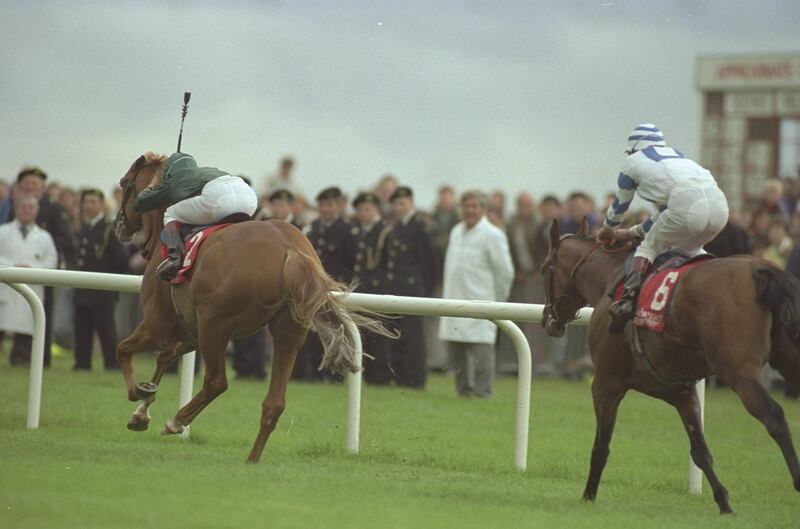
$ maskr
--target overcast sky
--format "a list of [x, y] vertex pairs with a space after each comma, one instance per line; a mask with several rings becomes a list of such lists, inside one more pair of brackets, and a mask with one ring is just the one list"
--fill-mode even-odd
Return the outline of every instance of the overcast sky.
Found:
[[456, 186], [559, 194], [581, 188], [599, 197], [614, 186], [627, 134], [638, 123], [652, 121], [662, 128], [669, 142], [691, 156], [698, 156], [700, 99], [694, 88], [694, 65], [697, 54], [800, 50], [800, 2], [739, 1], [457, 2], [309, 2], [287, 1], [237, 2], [37, 2], [4, 0], [0, 7], [0, 177], [12, 178], [23, 163], [39, 164], [56, 180], [75, 186], [90, 185], [110, 189], [137, 156], [147, 150], [170, 153], [175, 149], [183, 90], [193, 91], [182, 147], [201, 163], [252, 176], [259, 186], [285, 153], [297, 157], [297, 179], [310, 196], [326, 185], [338, 184], [348, 193], [370, 185], [388, 171], [416, 189], [421, 205], [429, 206], [437, 186], [448, 181]]

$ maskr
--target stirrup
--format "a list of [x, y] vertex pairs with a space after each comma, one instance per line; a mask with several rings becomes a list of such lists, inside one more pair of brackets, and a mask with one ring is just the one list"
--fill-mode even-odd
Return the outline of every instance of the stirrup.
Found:
[[171, 281], [177, 274], [180, 271], [181, 259], [174, 260], [170, 258], [167, 258], [158, 265], [156, 269], [156, 273], [159, 278], [165, 281]]
[[623, 312], [620, 310], [623, 300], [621, 300], [610, 304], [609, 309], [610, 320], [609, 327], [609, 333], [617, 335], [622, 334], [627, 324], [633, 317], [634, 307], [632, 310]]

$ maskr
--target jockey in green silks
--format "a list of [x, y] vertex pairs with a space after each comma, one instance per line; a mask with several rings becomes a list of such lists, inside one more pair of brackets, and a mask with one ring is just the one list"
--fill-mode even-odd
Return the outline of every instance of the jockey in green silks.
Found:
[[159, 182], [139, 193], [134, 202], [134, 211], [144, 212], [165, 207], [164, 219], [164, 229], [161, 235], [161, 240], [167, 247], [167, 257], [157, 268], [157, 275], [164, 280], [171, 280], [181, 268], [184, 246], [180, 231], [182, 224], [193, 225], [208, 225], [217, 223], [229, 215], [240, 213], [252, 216], [257, 208], [257, 197], [255, 191], [241, 178], [212, 167], [199, 167], [191, 155], [184, 153], [175, 153], [168, 158]]

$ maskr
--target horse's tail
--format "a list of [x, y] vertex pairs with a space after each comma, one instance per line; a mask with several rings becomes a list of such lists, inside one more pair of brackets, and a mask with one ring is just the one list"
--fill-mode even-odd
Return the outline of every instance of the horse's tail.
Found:
[[353, 290], [355, 284], [348, 286], [334, 280], [325, 271], [316, 255], [310, 255], [298, 250], [289, 250], [284, 267], [284, 276], [289, 293], [292, 318], [302, 325], [308, 325], [317, 332], [324, 348], [324, 354], [319, 370], [327, 368], [342, 374], [349, 372], [357, 373], [359, 369], [356, 359], [355, 344], [346, 327], [346, 321], [352, 321], [359, 329], [393, 338], [397, 338], [375, 316], [372, 312], [360, 309], [348, 309], [334, 293], [345, 294]]
[[761, 306], [771, 311], [773, 318], [773, 330], [783, 331], [786, 335], [796, 346], [800, 346], [800, 281], [789, 273], [772, 266], [760, 266], [755, 268], [753, 273], [758, 301]]

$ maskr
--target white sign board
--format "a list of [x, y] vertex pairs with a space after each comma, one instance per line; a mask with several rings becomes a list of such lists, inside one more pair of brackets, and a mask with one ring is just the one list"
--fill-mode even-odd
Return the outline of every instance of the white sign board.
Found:
[[795, 88], [800, 87], [800, 54], [794, 55], [779, 55], [731, 57], [699, 57], [696, 66], [696, 79], [697, 87], [702, 91], [722, 91], [740, 89], [767, 88]]

